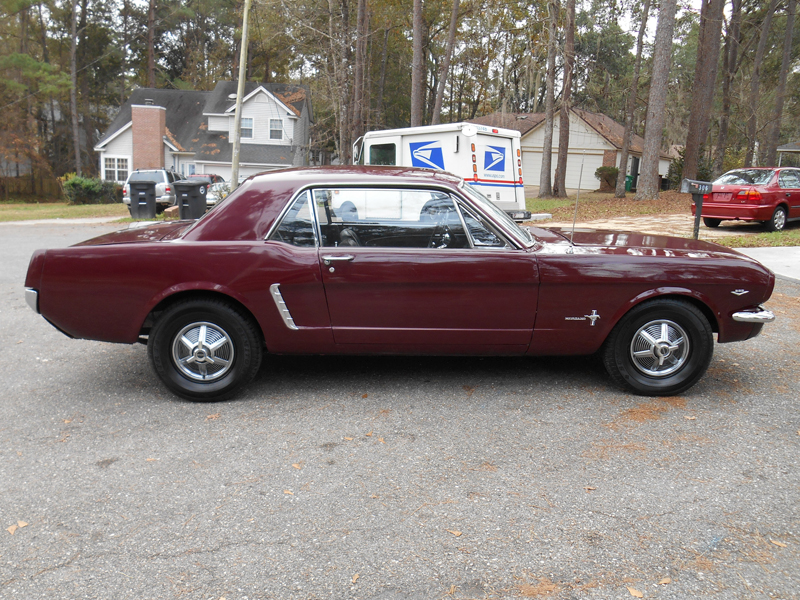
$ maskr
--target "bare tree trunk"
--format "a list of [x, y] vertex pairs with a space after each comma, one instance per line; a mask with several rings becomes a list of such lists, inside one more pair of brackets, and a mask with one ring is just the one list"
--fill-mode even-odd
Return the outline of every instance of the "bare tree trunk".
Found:
[[767, 39], [771, 25], [771, 21], [777, 5], [777, 0], [770, 0], [762, 25], [759, 42], [753, 64], [753, 69], [751, 74], [750, 91], [748, 106], [747, 135], [748, 146], [745, 158], [745, 167], [749, 167], [753, 166], [755, 148], [757, 132], [757, 110], [761, 71], [762, 63], [765, 55]]
[[567, 194], [565, 184], [567, 163], [569, 148], [569, 124], [570, 102], [575, 54], [575, 0], [567, 0], [566, 32], [564, 55], [564, 71], [561, 106], [560, 111], [560, 123], [557, 165], [555, 175], [555, 196], [565, 198]]
[[147, 69], [148, 77], [148, 87], [152, 88], [156, 88], [155, 69], [155, 51], [154, 47], [155, 29], [155, 0], [149, 0], [148, 25], [148, 34], [147, 38], [148, 52], [148, 65]]
[[796, 0], [788, 0], [787, 11], [787, 18], [780, 75], [778, 88], [776, 94], [775, 109], [772, 128], [768, 139], [767, 148], [766, 165], [772, 166], [777, 164], [777, 148], [779, 143], [781, 123], [786, 91], [787, 76], [791, 61], [791, 53], [793, 37], [793, 32], [796, 9]]
[[367, 4], [366, 0], [358, 0], [357, 9], [356, 38], [354, 93], [354, 100], [352, 106], [352, 111], [351, 124], [352, 128], [351, 139], [356, 140], [363, 134], [364, 130], [363, 114], [364, 92], [364, 74], [366, 58], [366, 42], [367, 38], [366, 25], [366, 20]]
[[423, 60], [423, 27], [422, 0], [413, 0], [413, 47], [412, 70], [411, 101], [411, 106], [410, 125], [413, 127], [423, 125], [423, 115], [425, 95], [425, 72]]
[[553, 195], [551, 174], [552, 160], [552, 145], [554, 122], [554, 100], [556, 44], [556, 27], [558, 7], [558, 0], [548, 0], [549, 19], [548, 30], [548, 49], [545, 106], [545, 124], [538, 198], [549, 198]]
[[727, 33], [723, 61], [724, 68], [722, 94], [722, 109], [719, 120], [719, 128], [717, 140], [715, 147], [712, 172], [714, 178], [722, 174], [723, 170], [725, 152], [727, 144], [729, 124], [731, 111], [731, 91], [733, 79], [739, 67], [739, 53], [742, 4], [742, 0], [732, 0], [732, 11]]
[[724, 0], [703, 0], [697, 52], [697, 56], [689, 123], [684, 155], [683, 178], [697, 179], [700, 150], [708, 135], [710, 117], [713, 101], [719, 56]]
[[644, 38], [646, 31], [650, 5], [650, 0], [646, 0], [642, 9], [641, 21], [638, 33], [636, 54], [633, 77], [627, 100], [622, 146], [620, 154], [619, 169], [615, 192], [615, 198], [624, 198], [626, 193], [625, 181], [626, 177], [630, 146], [633, 132], [633, 126], [636, 104]]
[[443, 62], [440, 69], [438, 85], [436, 91], [436, 96], [432, 115], [431, 124], [439, 124], [446, 83], [449, 75], [449, 69], [454, 49], [457, 26], [457, 20], [460, 0], [453, 0], [451, 18], [448, 33], [448, 38], [446, 50]]
[[677, 0], [664, 0], [661, 5], [656, 32], [650, 90], [640, 174], [635, 199], [654, 199], [658, 197], [660, 186], [658, 168], [665, 121], [665, 110], [668, 78], [671, 65], [671, 58]]
[[80, 135], [78, 119], [77, 92], [77, 10], [78, 0], [72, 0], [71, 40], [70, 53], [71, 86], [70, 93], [70, 103], [76, 174], [82, 176], [81, 159], [81, 152]]
[[384, 37], [381, 60], [381, 64], [379, 86], [378, 97], [376, 107], [377, 118], [379, 123], [384, 124], [386, 121], [384, 113], [384, 95], [386, 74], [386, 70], [388, 55], [388, 41], [390, 29], [389, 27], [385, 27], [384, 32]]

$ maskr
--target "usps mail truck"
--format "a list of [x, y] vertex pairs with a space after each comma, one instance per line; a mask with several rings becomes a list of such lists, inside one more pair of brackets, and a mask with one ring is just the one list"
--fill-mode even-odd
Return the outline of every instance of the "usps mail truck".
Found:
[[531, 216], [526, 210], [521, 162], [520, 135], [518, 131], [496, 128], [469, 123], [448, 124], [368, 132], [354, 143], [353, 154], [355, 164], [411, 166], [449, 171], [464, 178], [465, 182], [473, 186], [516, 220], [525, 220]]

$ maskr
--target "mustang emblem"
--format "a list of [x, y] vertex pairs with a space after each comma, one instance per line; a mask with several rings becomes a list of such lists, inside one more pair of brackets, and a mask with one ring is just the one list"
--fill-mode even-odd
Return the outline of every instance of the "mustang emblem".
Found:
[[570, 321], [580, 321], [591, 320], [591, 326], [595, 325], [596, 320], [601, 318], [595, 309], [593, 309], [591, 314], [585, 315], [581, 317], [565, 317], [565, 320]]
[[749, 293], [749, 290], [745, 290], [740, 288], [733, 291], [731, 293], [737, 296], [741, 296], [745, 294]]

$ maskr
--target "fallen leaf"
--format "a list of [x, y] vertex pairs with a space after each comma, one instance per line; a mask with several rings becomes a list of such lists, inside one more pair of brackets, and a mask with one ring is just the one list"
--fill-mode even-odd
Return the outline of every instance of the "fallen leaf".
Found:
[[18, 527], [17, 525], [13, 525], [9, 527], [8, 526], [7, 531], [12, 535], [14, 535], [15, 531], [19, 528]]
[[381, 443], [385, 444], [384, 438], [380, 437], [379, 436], [378, 441]]
[[782, 548], [786, 548], [787, 546], [787, 544], [774, 540], [770, 539], [771, 543]]
[[220, 418], [220, 413], [216, 413], [214, 414], [208, 415], [206, 418], [206, 420], [215, 420]]
[[153, 462], [159, 460], [155, 458], [147, 458], [146, 461], [149, 462]]
[[292, 491], [288, 490], [284, 490], [284, 494], [290, 495], [294, 495]]
[[302, 469], [302, 464], [298, 463], [293, 463], [292, 465], [294, 468], [299, 470]]
[[461, 536], [462, 534], [462, 532], [461, 531], [453, 530], [445, 530], [448, 532], [457, 537]]
[[365, 392], [362, 396], [363, 399], [366, 399], [368, 396], [367, 392], [366, 394]]
[[348, 441], [351, 441], [355, 438], [349, 437], [344, 437], [344, 439]]
[[631, 587], [627, 587], [628, 590], [632, 597], [642, 598], [644, 597], [642, 592]]
[[19, 528], [27, 527], [28, 523], [23, 521], [18, 521], [17, 524]]
[[590, 486], [585, 486], [584, 489], [588, 492], [586, 493], [593, 491], [597, 489], [596, 487]]
[[455, 585], [451, 585], [450, 591], [448, 593], [450, 596], [454, 595], [456, 591], [456, 587]]
[[357, 573], [352, 576], [352, 583], [355, 584], [359, 578], [361, 576]]
[[367, 437], [372, 437], [373, 433], [372, 431], [371, 431], [366, 434]]
[[74, 420], [71, 418], [69, 419], [65, 419], [62, 421], [66, 424], [68, 424], [72, 422]]
[[669, 577], [665, 577], [659, 581], [659, 585], [666, 585], [671, 583], [671, 578]]
[[696, 420], [696, 416], [685, 415], [684, 418], [687, 420]]

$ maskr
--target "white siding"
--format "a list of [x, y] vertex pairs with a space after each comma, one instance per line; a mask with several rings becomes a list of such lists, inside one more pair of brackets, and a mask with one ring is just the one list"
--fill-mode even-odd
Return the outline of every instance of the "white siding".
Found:
[[105, 147], [105, 153], [109, 155], [120, 156], [127, 156], [132, 157], [133, 151], [133, 142], [132, 127], [110, 141]]
[[233, 117], [223, 116], [208, 116], [208, 131], [229, 131], [231, 126], [228, 121], [232, 121]]
[[[242, 118], [253, 118], [253, 138], [240, 140], [242, 144], [262, 144], [291, 146], [294, 142], [294, 122], [296, 117], [289, 116], [285, 109], [281, 109], [274, 99], [263, 92], [259, 92], [242, 105]], [[283, 140], [270, 140], [270, 119], [281, 119], [283, 124]], [[233, 140], [233, 132], [234, 118], [232, 113], [229, 120], [229, 135]], [[302, 139], [297, 141], [302, 144]]]

